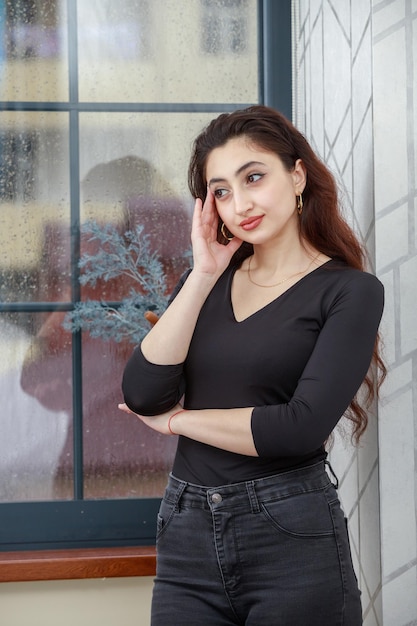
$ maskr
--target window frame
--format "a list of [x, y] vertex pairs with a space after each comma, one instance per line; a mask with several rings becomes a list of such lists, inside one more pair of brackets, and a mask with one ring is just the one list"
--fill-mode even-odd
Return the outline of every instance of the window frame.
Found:
[[[52, 550], [138, 546], [151, 546], [155, 544], [156, 518], [161, 498], [85, 500], [83, 495], [81, 394], [82, 384], [80, 369], [73, 366], [81, 359], [81, 334], [76, 332], [73, 339], [72, 355], [74, 378], [74, 499], [69, 501], [0, 502], [0, 552]], [[66, 111], [69, 116], [69, 133], [70, 201], [72, 249], [72, 285], [74, 302], [81, 297], [77, 261], [80, 253], [79, 129], [79, 114], [85, 112], [191, 112], [218, 113], [230, 111], [254, 104], [174, 103], [82, 103], [78, 99], [77, 48], [73, 43], [77, 41], [77, 0], [67, 0], [68, 26], [69, 102], [0, 102], [0, 111]], [[258, 102], [274, 107], [291, 119], [292, 107], [291, 0], [258, 0], [258, 25], [259, 91]], [[72, 310], [73, 304], [56, 302], [0, 303], [0, 312], [47, 312]]]

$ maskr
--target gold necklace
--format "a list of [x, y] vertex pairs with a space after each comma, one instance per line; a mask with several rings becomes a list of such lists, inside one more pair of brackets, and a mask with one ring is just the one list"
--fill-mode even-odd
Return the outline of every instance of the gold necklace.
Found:
[[263, 285], [258, 283], [252, 279], [250, 267], [253, 256], [250, 256], [248, 262], [248, 277], [250, 282], [256, 286], [264, 288], [272, 288], [280, 285], [286, 282], [291, 279], [303, 274], [307, 273], [315, 261], [317, 260], [321, 253], [319, 252], [311, 261], [305, 269], [301, 271], [286, 277], [277, 283], [270, 285]]

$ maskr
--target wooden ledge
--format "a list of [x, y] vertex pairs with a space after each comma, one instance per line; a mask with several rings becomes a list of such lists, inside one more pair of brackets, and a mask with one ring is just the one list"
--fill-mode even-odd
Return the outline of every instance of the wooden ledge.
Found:
[[0, 553], [0, 582], [13, 582], [95, 578], [145, 576], [154, 576], [156, 571], [156, 554], [155, 547], [121, 547], [117, 548], [106, 548], [74, 549], [50, 551], [6, 552]]

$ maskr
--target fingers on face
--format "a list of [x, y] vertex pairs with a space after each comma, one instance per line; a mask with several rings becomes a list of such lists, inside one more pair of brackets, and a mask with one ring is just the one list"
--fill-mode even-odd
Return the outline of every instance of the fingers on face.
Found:
[[203, 205], [203, 208], [208, 207], [215, 209], [216, 205], [215, 202], [215, 198], [213, 192], [209, 189], [211, 188], [207, 187], [207, 193], [206, 198]]

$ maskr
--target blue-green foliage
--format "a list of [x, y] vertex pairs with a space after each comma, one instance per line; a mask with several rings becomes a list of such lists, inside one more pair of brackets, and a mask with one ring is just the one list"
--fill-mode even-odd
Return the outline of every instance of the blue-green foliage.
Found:
[[90, 332], [91, 337], [119, 341], [126, 339], [134, 344], [138, 343], [150, 327], [149, 322], [143, 317], [146, 311], [151, 310], [158, 314], [162, 313], [167, 306], [166, 281], [162, 265], [156, 253], [151, 251], [149, 237], [143, 233], [143, 226], [139, 225], [135, 230], [129, 230], [122, 235], [111, 225], [101, 226], [94, 222], [89, 222], [83, 228], [83, 233], [87, 235], [89, 242], [98, 242], [98, 251], [94, 254], [84, 254], [81, 258], [79, 264], [81, 272], [79, 280], [81, 284], [95, 286], [98, 280], [108, 281], [126, 276], [131, 284], [132, 280], [137, 284], [137, 291], [131, 287], [129, 294], [117, 306], [101, 301], [88, 300], [77, 303], [72, 311], [67, 314], [64, 321], [64, 328], [73, 332], [81, 330]]

